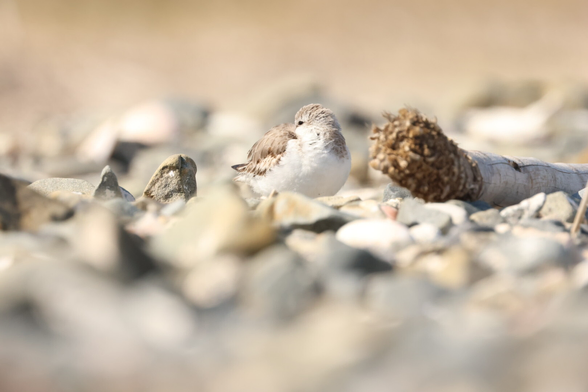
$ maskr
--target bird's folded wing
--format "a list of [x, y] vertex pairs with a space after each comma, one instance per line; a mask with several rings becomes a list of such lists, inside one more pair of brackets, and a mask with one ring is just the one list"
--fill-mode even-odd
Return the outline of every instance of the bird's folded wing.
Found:
[[279, 163], [286, 150], [289, 141], [297, 138], [294, 124], [282, 124], [272, 128], [259, 140], [255, 143], [248, 153], [248, 163], [237, 165], [231, 167], [241, 173], [249, 173], [255, 175], [264, 175], [270, 169]]

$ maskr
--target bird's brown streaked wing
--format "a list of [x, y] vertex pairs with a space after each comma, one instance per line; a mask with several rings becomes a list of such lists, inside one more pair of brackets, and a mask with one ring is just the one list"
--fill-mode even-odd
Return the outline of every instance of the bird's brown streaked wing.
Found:
[[235, 165], [233, 168], [241, 173], [245, 172], [255, 175], [263, 175], [274, 166], [278, 164], [285, 151], [289, 141], [297, 138], [294, 124], [282, 124], [272, 128], [259, 140], [255, 143], [248, 153], [248, 163], [243, 165]]

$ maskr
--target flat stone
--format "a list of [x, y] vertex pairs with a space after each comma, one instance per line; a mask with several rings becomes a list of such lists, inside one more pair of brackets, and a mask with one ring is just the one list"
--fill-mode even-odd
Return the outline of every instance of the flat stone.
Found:
[[546, 200], [546, 194], [542, 192], [520, 202], [519, 204], [507, 207], [501, 210], [500, 215], [510, 224], [516, 224], [520, 219], [524, 219], [537, 217]]
[[441, 289], [435, 286], [426, 279], [418, 277], [403, 275], [382, 275], [375, 276], [370, 279], [366, 288], [365, 298], [364, 302], [366, 307], [371, 310], [384, 315], [395, 321], [424, 317], [426, 309], [433, 304], [440, 293]]
[[448, 214], [451, 218], [453, 225], [459, 225], [467, 221], [468, 217], [468, 213], [464, 207], [453, 204], [439, 203], [428, 203], [424, 205], [424, 208], [439, 211]]
[[167, 204], [180, 199], [187, 201], [197, 195], [197, 189], [196, 176], [197, 168], [195, 163], [189, 156], [182, 154], [177, 154], [169, 157], [162, 163], [153, 175], [144, 191], [143, 196], [150, 198], [162, 203]]
[[323, 294], [339, 301], [348, 301], [354, 304], [361, 298], [365, 285], [365, 277], [375, 274], [388, 272], [392, 270], [392, 264], [375, 256], [371, 252], [346, 245], [336, 239], [333, 233], [318, 234], [317, 242], [317, 255], [313, 262], [317, 269]]
[[115, 198], [123, 198], [123, 195], [118, 183], [118, 180], [114, 172], [113, 173], [111, 169], [108, 165], [104, 167], [101, 173], [101, 179], [99, 184], [96, 188], [92, 197], [103, 200], [107, 200]]
[[409, 232], [412, 238], [418, 243], [430, 243], [442, 237], [441, 231], [435, 226], [431, 224], [427, 223], [422, 223], [410, 227]]
[[243, 264], [242, 260], [233, 255], [223, 255], [205, 262], [197, 267], [189, 271], [187, 275], [183, 280], [181, 286], [184, 296], [192, 303], [201, 308], [207, 309], [216, 307], [233, 299], [237, 295], [239, 284], [242, 274]]
[[502, 216], [499, 210], [495, 209], [488, 209], [488, 210], [476, 212], [470, 216], [470, 220], [482, 226], [490, 227], [494, 227], [499, 224], [507, 222]]
[[21, 181], [0, 174], [0, 230], [20, 230], [33, 231], [37, 230], [44, 224], [54, 221], [61, 221], [67, 219], [73, 215], [73, 211], [66, 205], [56, 200], [50, 199], [38, 193]]
[[363, 201], [355, 201], [345, 204], [338, 209], [343, 212], [354, 216], [360, 218], [374, 219], [381, 218], [385, 218], [386, 216], [380, 207], [380, 205], [377, 201], [373, 200], [367, 200]]
[[539, 216], [542, 218], [558, 220], [571, 223], [575, 217], [577, 208], [572, 203], [569, 197], [566, 193], [561, 191], [553, 193], [547, 195], [545, 202], [539, 212]]
[[[374, 273], [392, 271], [392, 265], [388, 262], [383, 261], [383, 259], [376, 257], [371, 253], [363, 249], [345, 244], [339, 240], [331, 233], [320, 234], [318, 240], [320, 257], [317, 263], [333, 271], [351, 272], [363, 276]], [[356, 223], [352, 222], [346, 226]]]
[[413, 199], [405, 199], [403, 203], [400, 206], [397, 217], [397, 221], [406, 225], [411, 226], [422, 223], [428, 223], [433, 225], [444, 233], [448, 230], [452, 223], [452, 220], [450, 215], [444, 212], [438, 210], [426, 208], [424, 205]]
[[389, 262], [393, 261], [396, 252], [414, 241], [413, 240], [406, 225], [387, 219], [363, 219], [348, 223], [337, 231], [336, 238], [343, 243], [355, 248], [367, 250], [371, 252], [378, 257]]
[[454, 246], [439, 252], [431, 252], [419, 258], [411, 268], [424, 273], [428, 276], [431, 281], [442, 287], [455, 290], [464, 288], [469, 286], [475, 282], [491, 274], [490, 269], [475, 262], [468, 251], [464, 248], [459, 246]]
[[274, 228], [266, 221], [250, 213], [249, 209], [244, 201], [239, 197], [235, 188], [231, 186], [218, 188], [211, 190], [208, 197], [193, 204], [188, 203], [183, 212], [172, 225], [168, 226], [161, 234], [153, 238], [150, 243], [152, 251], [164, 261], [179, 268], [191, 268], [200, 263], [222, 254], [250, 255], [271, 244], [276, 240], [276, 234]]
[[356, 219], [354, 216], [341, 212], [322, 203], [297, 193], [287, 192], [283, 192], [275, 197], [264, 200], [258, 207], [256, 211], [257, 215], [276, 226], [282, 229], [292, 230], [298, 228], [318, 232], [322, 232], [328, 230], [337, 230], [344, 225]]
[[392, 184], [388, 184], [384, 191], [382, 202], [387, 202], [388, 200], [397, 199], [414, 198], [411, 192], [406, 188]]
[[341, 196], [327, 196], [325, 197], [321, 197], [314, 199], [325, 204], [330, 207], [338, 209], [350, 203], [355, 202], [362, 201], [358, 196], [349, 196], [345, 197]]
[[49, 197], [56, 192], [65, 192], [72, 193], [88, 197], [92, 197], [94, 193], [95, 187], [87, 181], [79, 179], [69, 178], [48, 178], [46, 179], [38, 180], [29, 185], [29, 188], [44, 196]]
[[280, 320], [287, 320], [297, 315], [310, 306], [319, 294], [317, 281], [300, 256], [281, 245], [275, 245], [257, 254], [248, 264], [241, 296], [247, 305], [256, 313]]
[[526, 228], [534, 228], [546, 232], [554, 233], [563, 232], [567, 231], [564, 225], [561, 220], [545, 219], [540, 219], [531, 218], [527, 219], [523, 219], [519, 221], [518, 226]]
[[494, 242], [486, 246], [478, 255], [478, 259], [482, 264], [487, 266], [497, 272], [503, 272], [517, 274], [523, 274], [535, 272], [542, 269], [553, 266], [564, 266], [572, 261], [568, 253], [562, 244], [555, 240], [550, 239], [543, 236], [532, 236], [520, 237], [506, 234], [501, 236]]

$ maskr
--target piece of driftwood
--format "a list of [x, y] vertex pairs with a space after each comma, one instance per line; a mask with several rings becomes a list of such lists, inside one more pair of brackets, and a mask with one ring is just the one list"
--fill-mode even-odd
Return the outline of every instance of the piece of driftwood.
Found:
[[435, 120], [431, 120], [416, 110], [405, 108], [399, 111], [398, 116], [387, 113], [383, 116], [389, 121], [383, 127], [373, 126], [371, 139], [375, 141], [370, 149], [370, 166], [385, 173], [396, 183], [409, 189], [413, 195], [431, 202], [441, 202], [453, 199], [459, 199], [468, 201], [483, 200], [492, 205], [502, 207], [515, 204], [540, 192], [551, 193], [559, 190], [572, 194], [583, 188], [588, 180], [588, 164], [547, 163], [537, 159], [505, 156], [477, 151], [467, 151], [458, 147], [456, 143], [445, 135]]

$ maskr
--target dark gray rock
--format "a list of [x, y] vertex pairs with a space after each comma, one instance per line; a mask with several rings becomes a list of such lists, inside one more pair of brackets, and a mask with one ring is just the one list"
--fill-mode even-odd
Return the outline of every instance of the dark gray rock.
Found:
[[413, 199], [405, 199], [399, 208], [399, 211], [397, 217], [397, 221], [408, 226], [412, 226], [417, 224], [428, 223], [433, 225], [443, 232], [445, 233], [450, 227], [452, 223], [451, 216], [448, 214], [437, 210], [425, 208], [424, 205]]
[[547, 195], [545, 202], [539, 212], [539, 216], [543, 218], [559, 220], [563, 222], [573, 222], [577, 208], [574, 204], [575, 204], [567, 194], [561, 191], [553, 193]]
[[480, 211], [475, 213], [470, 216], [470, 220], [482, 226], [490, 227], [494, 227], [501, 223], [505, 223], [506, 221], [501, 215], [499, 210], [493, 209], [488, 209], [490, 210]]
[[391, 184], [388, 184], [384, 191], [383, 198], [383, 202], [393, 199], [397, 199], [414, 198], [414, 197], [408, 189], [403, 187]]
[[96, 188], [92, 197], [103, 200], [108, 200], [116, 198], [123, 198], [123, 195], [119, 186], [117, 177], [114, 172], [113, 173], [111, 169], [107, 164], [104, 168], [101, 173], [101, 177], [100, 184]]
[[195, 162], [189, 157], [183, 154], [177, 154], [169, 157], [162, 163], [153, 175], [144, 191], [143, 196], [150, 198], [162, 203], [167, 204], [179, 199], [187, 201], [197, 195], [197, 189], [196, 176], [197, 168]]

